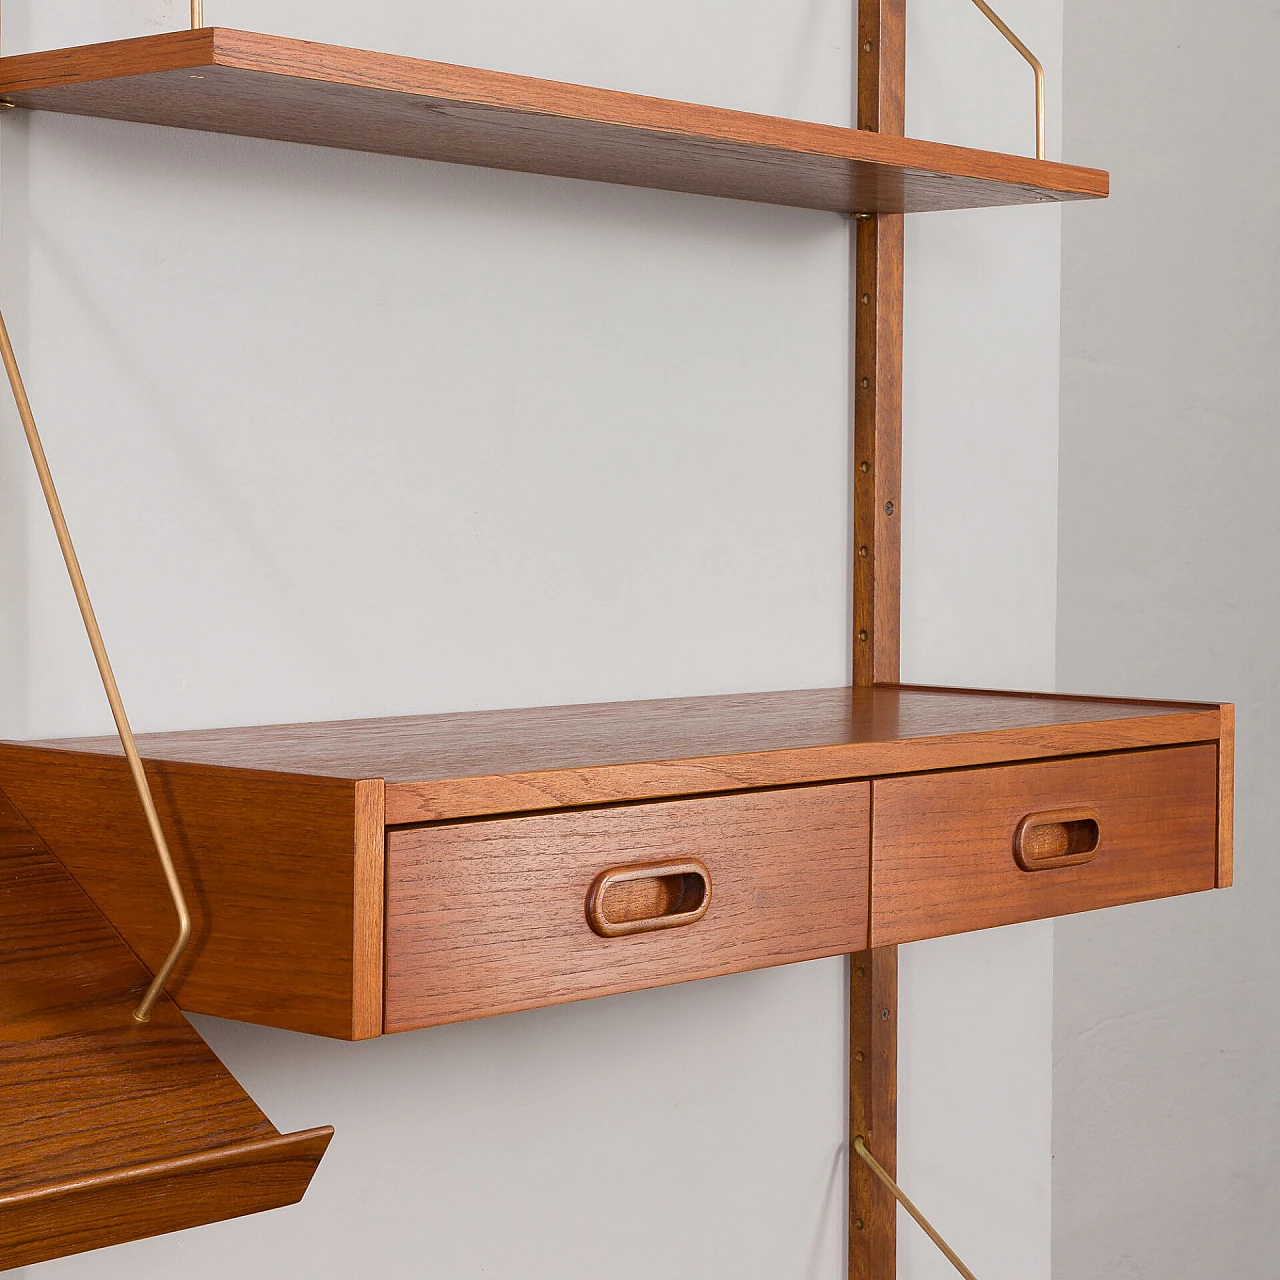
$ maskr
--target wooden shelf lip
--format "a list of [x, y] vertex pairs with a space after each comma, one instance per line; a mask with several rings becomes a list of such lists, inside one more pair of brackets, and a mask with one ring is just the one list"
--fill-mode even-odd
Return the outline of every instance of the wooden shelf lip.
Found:
[[0, 59], [0, 97], [21, 107], [849, 213], [902, 213], [1105, 198], [1110, 187], [1104, 171], [898, 137], [221, 28], [207, 28]]
[[[165, 1160], [160, 1160], [118, 1169], [99, 1175], [57, 1182], [13, 1193], [0, 1193], [0, 1212], [31, 1206], [43, 1201], [58, 1200], [89, 1191], [202, 1172], [210, 1169], [258, 1165], [299, 1154], [310, 1162], [313, 1150], [323, 1154], [333, 1136], [333, 1128], [324, 1128], [252, 1140]], [[284, 1201], [269, 1206], [284, 1207]]]
[[333, 1136], [330, 1128], [270, 1138], [119, 1170], [105, 1174], [0, 1197], [0, 1268], [22, 1267], [105, 1247], [298, 1204]]

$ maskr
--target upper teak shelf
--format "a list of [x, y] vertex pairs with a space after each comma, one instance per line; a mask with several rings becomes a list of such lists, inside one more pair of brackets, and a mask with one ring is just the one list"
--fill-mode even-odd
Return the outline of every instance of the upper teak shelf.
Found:
[[1110, 178], [1103, 171], [910, 139], [219, 28], [209, 28], [0, 59], [0, 99], [20, 107], [848, 213], [901, 213], [1041, 203], [1106, 197]]

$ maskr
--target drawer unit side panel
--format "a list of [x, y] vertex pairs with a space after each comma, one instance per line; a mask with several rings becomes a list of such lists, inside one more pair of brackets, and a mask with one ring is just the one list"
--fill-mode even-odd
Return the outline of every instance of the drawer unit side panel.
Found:
[[[364, 783], [148, 760], [146, 766], [160, 817], [193, 918], [193, 937], [167, 988], [181, 1009], [346, 1040], [377, 1034], [381, 1026], [381, 924], [382, 840], [380, 809], [357, 821], [357, 787], [367, 792], [366, 808], [381, 795], [381, 783]], [[153, 970], [164, 960], [176, 932], [176, 913], [124, 758], [0, 744], [0, 786], [138, 956]]]

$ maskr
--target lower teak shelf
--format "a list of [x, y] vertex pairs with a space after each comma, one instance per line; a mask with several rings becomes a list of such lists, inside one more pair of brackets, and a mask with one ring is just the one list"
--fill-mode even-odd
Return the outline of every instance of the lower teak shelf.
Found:
[[302, 1198], [333, 1134], [328, 1128], [281, 1136], [169, 1000], [162, 997], [146, 1025], [131, 1016], [151, 977], [30, 827], [0, 793], [0, 1084], [0, 1271], [296, 1203]]
[[[1223, 886], [1231, 882], [1233, 708], [1229, 707], [886, 686], [150, 735], [139, 740], [195, 919], [194, 940], [169, 989], [182, 1009], [351, 1039]], [[124, 762], [113, 739], [0, 745], [0, 787], [141, 958], [157, 965], [171, 942], [171, 909]]]

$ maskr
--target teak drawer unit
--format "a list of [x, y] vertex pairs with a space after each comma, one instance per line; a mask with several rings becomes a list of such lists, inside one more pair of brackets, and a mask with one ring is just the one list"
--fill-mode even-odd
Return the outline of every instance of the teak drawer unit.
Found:
[[[182, 1009], [357, 1040], [400, 1030], [1230, 884], [1232, 708], [885, 686], [143, 736], [140, 743], [194, 918], [194, 940], [168, 988]], [[0, 745], [0, 788], [149, 967], [158, 966], [173, 938], [172, 908], [118, 744], [101, 740]]]

